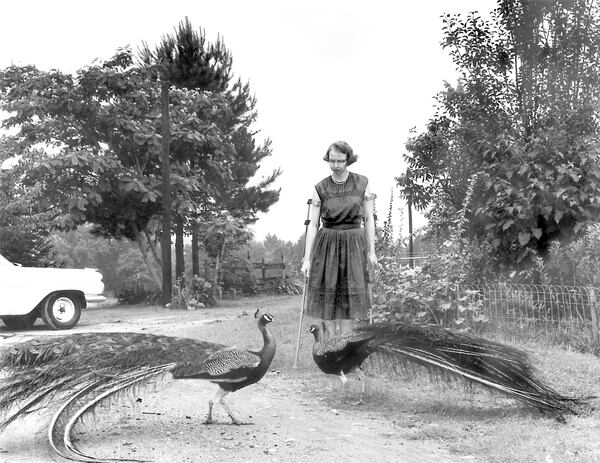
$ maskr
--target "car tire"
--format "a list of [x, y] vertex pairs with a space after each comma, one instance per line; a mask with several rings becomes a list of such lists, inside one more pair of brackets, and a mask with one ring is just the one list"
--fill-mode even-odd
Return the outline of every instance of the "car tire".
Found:
[[50, 295], [41, 309], [41, 316], [44, 323], [49, 329], [58, 330], [63, 330], [70, 329], [76, 325], [80, 319], [82, 307], [80, 299], [72, 294], [59, 294]]
[[2, 321], [6, 327], [12, 330], [26, 330], [32, 328], [37, 318], [37, 313], [33, 312], [25, 315], [17, 316], [3, 317]]

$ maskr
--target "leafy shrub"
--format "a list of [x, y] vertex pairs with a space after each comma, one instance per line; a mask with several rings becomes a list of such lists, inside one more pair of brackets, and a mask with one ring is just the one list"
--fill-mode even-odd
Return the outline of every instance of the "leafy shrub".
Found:
[[170, 307], [176, 309], [192, 310], [216, 305], [216, 300], [214, 296], [214, 292], [213, 285], [202, 277], [195, 275], [189, 280], [178, 279], [175, 283]]
[[116, 264], [115, 273], [118, 278], [119, 283], [115, 290], [115, 295], [120, 304], [153, 303], [158, 303], [161, 298], [161, 291], [149, 274], [146, 266], [143, 261], [139, 252], [135, 248], [130, 248], [120, 255]]
[[252, 295], [257, 293], [257, 282], [254, 273], [254, 268], [249, 260], [239, 256], [234, 255], [227, 258], [223, 263], [221, 275], [222, 292], [228, 292], [234, 290], [237, 294]]
[[263, 291], [268, 294], [277, 295], [295, 295], [302, 294], [303, 287], [302, 283], [298, 280], [293, 278], [282, 279], [268, 280], [263, 286]]
[[141, 285], [136, 282], [129, 282], [122, 286], [115, 294], [119, 304], [129, 305], [142, 303], [151, 304], [156, 304], [160, 302], [162, 294], [161, 291], [155, 288], [151, 288]]
[[0, 229], [0, 253], [11, 262], [20, 264], [27, 267], [53, 267], [57, 266], [57, 262], [56, 255], [48, 238], [46, 233], [42, 230], [35, 230], [33, 231], [23, 230], [17, 227], [8, 227]]
[[553, 284], [583, 286], [600, 286], [600, 224], [595, 224], [588, 227], [582, 237], [566, 245], [556, 242], [552, 243], [546, 260], [538, 259], [537, 276], [541, 284]]
[[434, 324], [446, 326], [461, 330], [470, 330], [487, 322], [487, 318], [482, 312], [481, 302], [471, 302], [464, 296], [457, 296], [455, 286], [448, 278], [442, 278], [419, 267], [411, 268], [390, 257], [380, 259], [376, 274], [374, 309], [374, 318], [379, 321], [404, 321], [414, 323]]
[[213, 289], [211, 283], [196, 274], [192, 279], [187, 288], [187, 294], [189, 298], [198, 302], [206, 306], [212, 306], [216, 305], [216, 301], [213, 293]]

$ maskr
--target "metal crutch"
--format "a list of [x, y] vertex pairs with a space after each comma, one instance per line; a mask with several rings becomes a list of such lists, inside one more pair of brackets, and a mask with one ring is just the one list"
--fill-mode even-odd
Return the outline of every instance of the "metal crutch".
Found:
[[[307, 290], [308, 276], [304, 276], [302, 304], [300, 308], [300, 313], [298, 329], [297, 338], [293, 368], [297, 368], [302, 330], [303, 316], [306, 308]], [[305, 233], [304, 237], [305, 243], [303, 257], [304, 258], [306, 250], [306, 240], [308, 229], [310, 222], [310, 207], [312, 203], [312, 199], [307, 199], [307, 215], [306, 219], [304, 223], [305, 227]]]

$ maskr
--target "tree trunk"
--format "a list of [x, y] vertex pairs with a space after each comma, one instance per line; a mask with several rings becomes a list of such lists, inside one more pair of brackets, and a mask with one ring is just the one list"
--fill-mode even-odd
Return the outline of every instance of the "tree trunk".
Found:
[[171, 251], [171, 204], [170, 181], [170, 142], [169, 119], [169, 83], [164, 81], [161, 84], [162, 131], [162, 151], [161, 156], [162, 178], [162, 197], [163, 207], [161, 248], [162, 252], [162, 303], [165, 305], [171, 302], [172, 294], [172, 274]]
[[[161, 281], [161, 276], [157, 271], [154, 265], [152, 265], [148, 257], [148, 253], [142, 242], [143, 240], [142, 235], [137, 227], [134, 224], [133, 228], [138, 246], [139, 248], [144, 262], [149, 271], [151, 277], [159, 290], [162, 286]], [[149, 241], [147, 246], [152, 247], [151, 243]]]
[[223, 242], [220, 251], [217, 253], [215, 266], [214, 285], [214, 289], [219, 298], [223, 295], [221, 293], [221, 289], [219, 286], [221, 271], [223, 255], [224, 254], [225, 242]]
[[177, 216], [175, 220], [176, 224], [175, 237], [175, 266], [176, 278], [181, 284], [183, 286], [185, 282], [185, 272], [184, 249], [184, 222], [182, 216]]
[[156, 247], [158, 243], [157, 239], [151, 240], [149, 232], [148, 234], [148, 230], [144, 230], [144, 235], [148, 244], [148, 247], [150, 250], [154, 259], [154, 260], [158, 267], [162, 269], [162, 261], [157, 252]]
[[195, 222], [192, 226], [192, 273], [195, 277], [200, 275], [199, 254], [199, 237], [198, 226]]

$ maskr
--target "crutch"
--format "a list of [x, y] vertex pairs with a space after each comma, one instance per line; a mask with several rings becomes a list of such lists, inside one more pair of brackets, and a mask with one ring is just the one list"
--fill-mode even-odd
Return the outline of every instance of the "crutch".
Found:
[[[308, 276], [304, 276], [303, 286], [303, 290], [302, 303], [300, 309], [300, 313], [298, 329], [297, 338], [293, 368], [297, 368], [299, 353], [302, 330], [303, 318], [306, 306]], [[305, 241], [304, 247], [303, 260], [305, 255], [306, 249], [306, 240], [308, 229], [310, 222], [310, 207], [312, 203], [312, 199], [307, 199], [307, 215], [306, 219], [304, 223], [305, 227], [305, 233], [304, 237]]]
[[371, 271], [367, 263], [366, 273], [367, 289], [367, 293], [369, 301], [369, 324], [373, 324], [373, 297], [372, 288]]

